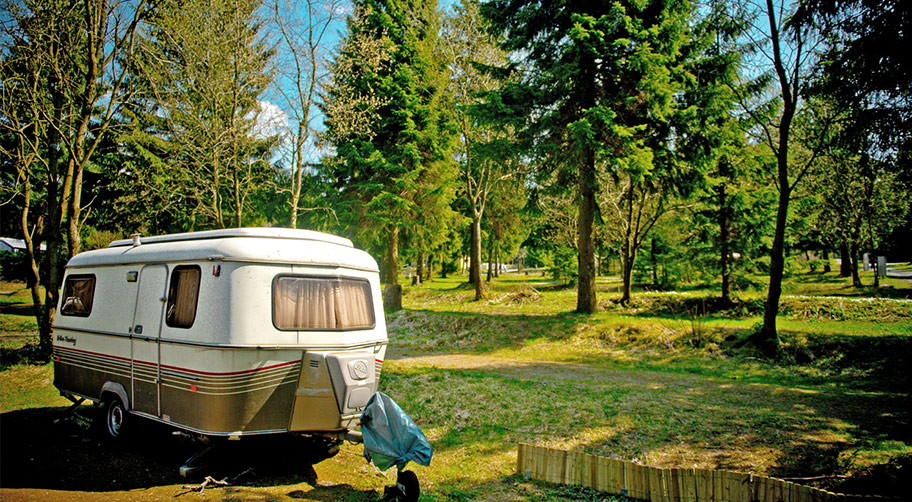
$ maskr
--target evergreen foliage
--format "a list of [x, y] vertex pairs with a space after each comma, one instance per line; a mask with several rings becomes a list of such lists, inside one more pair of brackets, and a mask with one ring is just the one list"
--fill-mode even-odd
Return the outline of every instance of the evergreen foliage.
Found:
[[250, 221], [248, 211], [257, 194], [270, 186], [273, 175], [269, 160], [274, 141], [269, 132], [258, 128], [257, 117], [261, 111], [260, 96], [273, 77], [268, 70], [273, 51], [265, 45], [257, 12], [260, 7], [259, 0], [193, 0], [161, 2], [139, 44], [135, 84], [143, 94], [135, 102], [134, 116], [139, 122], [131, 139], [136, 152], [142, 154], [141, 161], [132, 164], [130, 184], [141, 188], [166, 204], [150, 210], [169, 211], [168, 206], [177, 206], [176, 213], [190, 213], [189, 229], [239, 227]]
[[349, 23], [349, 31], [333, 66], [331, 79], [325, 90], [326, 139], [336, 154], [325, 163], [330, 184], [327, 196], [332, 198], [343, 227], [357, 231], [359, 240], [375, 251], [383, 250], [384, 281], [390, 285], [398, 284], [400, 234], [404, 226], [417, 224], [416, 239], [428, 241], [420, 231], [437, 229], [440, 234], [445, 233], [446, 214], [455, 192], [453, 185], [454, 172], [450, 156], [452, 145], [451, 126], [439, 106], [444, 75], [440, 63], [434, 57], [437, 29], [436, 3], [428, 1], [413, 3], [396, 0], [382, 1], [369, 0], [356, 3], [355, 12]]
[[691, 36], [690, 21], [695, 14], [693, 5], [685, 1], [622, 2], [592, 2], [586, 3], [495, 0], [485, 5], [485, 12], [506, 36], [505, 48], [525, 54], [525, 77], [508, 96], [525, 95], [530, 97], [521, 103], [530, 118], [530, 128], [536, 139], [541, 164], [548, 168], [551, 185], [564, 186], [573, 179], [578, 199], [577, 251], [579, 256], [578, 312], [595, 312], [595, 226], [598, 212], [597, 193], [611, 184], [618, 197], [608, 196], [621, 223], [618, 229], [625, 285], [621, 301], [629, 301], [632, 273], [637, 249], [656, 221], [665, 213], [668, 196], [691, 183], [693, 176], [674, 152], [676, 138], [682, 134], [674, 116], [683, 110], [678, 102], [690, 77], [686, 64]]

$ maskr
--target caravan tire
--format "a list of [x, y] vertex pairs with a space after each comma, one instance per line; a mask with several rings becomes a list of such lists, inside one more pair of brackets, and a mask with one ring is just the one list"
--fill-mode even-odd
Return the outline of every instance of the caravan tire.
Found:
[[118, 397], [114, 397], [106, 402], [104, 406], [103, 425], [103, 431], [107, 437], [114, 438], [119, 438], [123, 437], [126, 427], [128, 413], [125, 407]]

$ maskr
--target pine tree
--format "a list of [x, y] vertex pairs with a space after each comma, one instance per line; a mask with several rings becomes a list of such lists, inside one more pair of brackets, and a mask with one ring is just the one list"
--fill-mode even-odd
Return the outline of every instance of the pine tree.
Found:
[[[484, 12], [506, 36], [505, 49], [525, 52], [529, 72], [521, 85], [525, 92], [513, 94], [530, 97], [525, 103], [530, 118], [534, 119], [540, 150], [553, 167], [573, 172], [578, 196], [578, 283], [577, 312], [590, 313], [596, 311], [594, 230], [597, 213], [598, 171], [603, 170], [614, 176], [629, 179], [628, 203], [635, 198], [634, 189], [660, 185], [653, 183], [661, 170], [672, 166], [670, 128], [666, 124], [674, 109], [674, 97], [681, 90], [684, 73], [681, 67], [680, 50], [688, 35], [688, 21], [693, 11], [688, 1], [614, 2], [540, 2], [532, 0], [496, 0], [484, 5]], [[635, 250], [627, 249], [631, 259]]]
[[383, 249], [384, 281], [389, 292], [385, 297], [388, 308], [397, 308], [401, 302], [398, 275], [401, 231], [405, 224], [421, 224], [423, 217], [433, 217], [438, 211], [447, 211], [454, 193], [449, 155], [451, 132], [439, 108], [442, 68], [432, 55], [437, 32], [436, 1], [406, 2], [398, 0], [367, 0], [357, 2], [345, 41], [333, 65], [331, 80], [324, 90], [323, 112], [326, 116], [326, 140], [335, 149], [335, 157], [326, 161], [335, 208], [344, 227], [355, 229], [370, 248]]
[[[695, 26], [694, 36], [686, 47], [689, 72], [692, 76], [679, 102], [683, 112], [676, 115], [681, 130], [686, 131], [681, 137], [677, 149], [680, 155], [704, 175], [695, 187], [696, 203], [694, 218], [698, 224], [710, 220], [714, 230], [707, 233], [705, 225], [700, 228], [701, 243], [712, 243], [717, 259], [711, 268], [718, 270], [721, 281], [721, 298], [724, 303], [731, 303], [731, 274], [733, 253], [745, 254], [745, 237], [756, 234], [753, 230], [764, 227], [758, 220], [763, 211], [743, 211], [761, 198], [745, 193], [749, 189], [756, 192], [757, 165], [746, 151], [746, 129], [751, 126], [739, 117], [733, 86], [737, 81], [741, 55], [736, 44], [743, 31], [743, 22], [726, 12], [721, 12], [717, 3], [713, 10]], [[745, 221], [751, 221], [751, 229], [745, 228]]]

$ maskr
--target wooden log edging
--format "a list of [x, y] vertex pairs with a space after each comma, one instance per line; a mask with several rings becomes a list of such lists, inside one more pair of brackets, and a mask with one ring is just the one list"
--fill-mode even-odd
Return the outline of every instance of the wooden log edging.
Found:
[[876, 496], [840, 494], [773, 478], [721, 470], [681, 469], [663, 469], [571, 451], [541, 447], [520, 443], [517, 461], [517, 473], [529, 479], [557, 484], [576, 485], [615, 495], [622, 495], [636, 499], [654, 502], [885, 502], [900, 500]]

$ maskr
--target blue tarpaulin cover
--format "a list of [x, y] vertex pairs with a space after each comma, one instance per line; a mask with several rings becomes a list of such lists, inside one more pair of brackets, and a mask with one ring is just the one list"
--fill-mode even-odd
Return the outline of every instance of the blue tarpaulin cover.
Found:
[[433, 452], [428, 440], [420, 429], [404, 411], [387, 395], [377, 391], [369, 400], [360, 418], [364, 443], [364, 456], [383, 471], [395, 464], [400, 472], [410, 460], [425, 466], [430, 464]]

